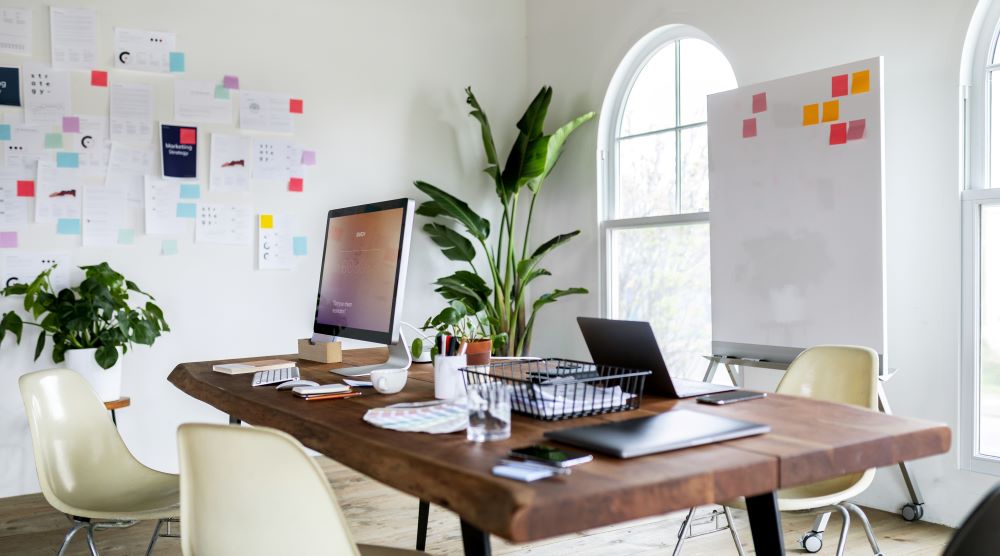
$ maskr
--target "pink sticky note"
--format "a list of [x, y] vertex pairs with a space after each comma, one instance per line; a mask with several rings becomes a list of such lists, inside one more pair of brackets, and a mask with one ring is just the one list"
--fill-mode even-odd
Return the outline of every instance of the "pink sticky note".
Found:
[[304, 103], [302, 99], [293, 99], [295, 98], [289, 100], [289, 112], [297, 114], [302, 114], [303, 112]]
[[62, 131], [70, 133], [80, 133], [80, 121], [78, 117], [62, 117]]
[[847, 139], [847, 122], [842, 122], [840, 123], [835, 123], [830, 126], [829, 143], [831, 145], [837, 145], [846, 143]]
[[98, 87], [108, 87], [108, 72], [100, 70], [93, 70], [91, 73], [91, 85]]
[[291, 177], [288, 183], [288, 190], [291, 192], [302, 192], [303, 190], [304, 182], [303, 178], [297, 177]]
[[756, 137], [757, 131], [756, 118], [749, 118], [744, 120], [743, 119], [743, 123], [742, 138], [749, 138]]
[[16, 185], [17, 197], [35, 197], [35, 184], [33, 180], [17, 180]]
[[848, 95], [848, 78], [850, 77], [846, 74], [841, 75], [832, 76], [831, 87], [832, 85], [831, 96], [836, 97]]
[[862, 139], [864, 134], [866, 123], [866, 119], [860, 119], [856, 120], [850, 120], [846, 134], [846, 138], [848, 141]]
[[226, 75], [223, 80], [223, 87], [227, 89], [238, 89], [240, 88], [238, 76]]
[[302, 150], [301, 163], [304, 165], [316, 165], [316, 155], [315, 151], [307, 150]]
[[752, 111], [754, 114], [765, 111], [767, 110], [767, 106], [766, 93], [761, 92], [752, 96]]
[[17, 232], [11, 231], [9, 232], [0, 232], [0, 248], [14, 248], [18, 247], [18, 236]]

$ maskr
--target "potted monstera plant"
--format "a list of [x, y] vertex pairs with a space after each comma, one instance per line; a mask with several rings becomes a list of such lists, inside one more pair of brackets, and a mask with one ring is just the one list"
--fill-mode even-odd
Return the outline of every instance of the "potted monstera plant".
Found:
[[[37, 360], [46, 347], [47, 337], [51, 340], [53, 362], [61, 363], [84, 376], [104, 402], [119, 399], [121, 391], [121, 357], [133, 344], [152, 345], [161, 334], [170, 330], [160, 309], [154, 302], [154, 298], [103, 262], [97, 265], [79, 267], [84, 271], [84, 280], [77, 286], [55, 291], [49, 278], [55, 266], [42, 272], [30, 283], [13, 283], [0, 290], [2, 296], [23, 296], [23, 309], [32, 320], [24, 320], [16, 311], [9, 311], [0, 318], [0, 344], [9, 331], [20, 344], [25, 325], [41, 329], [33, 356]], [[133, 294], [141, 295], [145, 302], [134, 303]]]

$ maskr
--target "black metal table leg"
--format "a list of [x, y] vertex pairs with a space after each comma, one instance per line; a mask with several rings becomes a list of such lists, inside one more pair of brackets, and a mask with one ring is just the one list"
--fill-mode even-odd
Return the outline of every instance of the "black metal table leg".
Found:
[[241, 424], [241, 420], [231, 415], [229, 417], [229, 424], [232, 425], [239, 425]]
[[491, 550], [489, 534], [482, 531], [461, 519], [461, 529], [464, 552], [465, 556], [491, 556]]
[[756, 555], [765, 556], [784, 556], [783, 537], [780, 514], [778, 510], [777, 497], [775, 491], [746, 498], [746, 503]]
[[417, 533], [416, 550], [421, 551], [425, 551], [426, 545], [426, 539], [428, 527], [429, 511], [429, 502], [422, 500], [419, 501], [418, 516], [418, 526]]

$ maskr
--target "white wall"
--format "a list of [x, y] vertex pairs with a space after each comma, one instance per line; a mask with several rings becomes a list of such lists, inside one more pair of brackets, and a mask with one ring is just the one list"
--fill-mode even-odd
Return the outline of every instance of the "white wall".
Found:
[[[219, 80], [224, 73], [240, 75], [242, 88], [288, 92], [305, 100], [305, 116], [297, 118], [295, 139], [318, 152], [319, 165], [308, 170], [304, 194], [289, 194], [276, 184], [255, 184], [251, 198], [255, 208], [289, 214], [299, 221], [308, 235], [310, 252], [294, 271], [256, 271], [254, 248], [193, 244], [190, 233], [182, 238], [178, 257], [159, 256], [160, 239], [138, 235], [135, 246], [106, 249], [79, 247], [79, 239], [55, 236], [53, 225], [34, 225], [20, 233], [22, 249], [72, 249], [76, 265], [106, 261], [158, 297], [173, 331], [150, 348], [140, 347], [125, 357], [124, 394], [132, 396], [132, 407], [119, 412], [120, 429], [128, 445], [142, 461], [161, 469], [176, 470], [175, 429], [182, 421], [225, 421], [222, 414], [178, 391], [165, 378], [178, 362], [295, 351], [295, 339], [311, 333], [326, 210], [331, 208], [419, 194], [410, 184], [415, 178], [433, 182], [476, 202], [492, 195], [485, 181], [477, 123], [466, 115], [463, 88], [472, 85], [496, 126], [499, 144], [508, 145], [525, 100], [525, 6], [523, 1], [294, 0], [285, 2], [232, 0], [156, 2], [95, 0], [64, 2], [61, 7], [84, 6], [98, 10], [104, 67], [111, 67], [113, 26], [175, 31], [188, 62], [184, 78]], [[17, 349], [8, 338], [0, 352], [0, 497], [38, 491], [26, 422], [17, 387], [18, 375], [51, 366], [51, 361], [31, 362], [32, 335]], [[416, 233], [403, 318], [416, 324], [444, 304], [428, 285], [448, 267], [423, 233]], [[107, 114], [106, 90], [89, 87], [89, 73], [73, 74], [73, 111], [84, 114]], [[172, 120], [172, 77], [111, 71], [111, 77], [156, 83], [157, 118]], [[22, 2], [34, 8], [34, 59], [49, 63], [48, 6], [42, 2]], [[21, 65], [27, 58], [3, 55], [0, 65]], [[207, 180], [202, 179], [205, 200], [237, 199], [206, 192]], [[203, 126], [203, 132], [228, 126]], [[0, 312], [15, 306], [4, 301]]]
[[[896, 413], [948, 423], [957, 439], [959, 378], [960, 242], [959, 184], [959, 76], [963, 42], [976, 2], [972, 0], [933, 2], [851, 0], [834, 3], [770, 0], [749, 3], [720, 0], [633, 0], [625, 3], [596, 0], [534, 0], [528, 4], [529, 91], [544, 82], [553, 86], [556, 100], [552, 116], [557, 120], [601, 106], [613, 72], [631, 46], [651, 30], [666, 24], [686, 23], [707, 32], [727, 55], [741, 86], [879, 55], [885, 56], [885, 128], [887, 192], [888, 341], [894, 366], [901, 371], [886, 388]], [[546, 265], [560, 272], [551, 280], [581, 282], [596, 292], [598, 283], [596, 136], [581, 135], [545, 188], [549, 215], [536, 230], [541, 238], [574, 226], [585, 230], [574, 247], [559, 250]], [[916, 473], [927, 500], [926, 520], [955, 525], [996, 479], [959, 470], [955, 449], [949, 454], [916, 462]], [[585, 353], [571, 317], [600, 312], [597, 293], [560, 301], [540, 317], [536, 346], [550, 353]], [[896, 468], [880, 471], [876, 484], [861, 499], [864, 503], [895, 511], [907, 498]]]

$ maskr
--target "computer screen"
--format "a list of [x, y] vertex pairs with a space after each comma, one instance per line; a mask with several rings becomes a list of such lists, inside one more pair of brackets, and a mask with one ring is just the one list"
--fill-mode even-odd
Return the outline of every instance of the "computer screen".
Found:
[[398, 339], [398, 323], [401, 310], [415, 201], [405, 198], [329, 211], [314, 327], [314, 333], [394, 345]]

